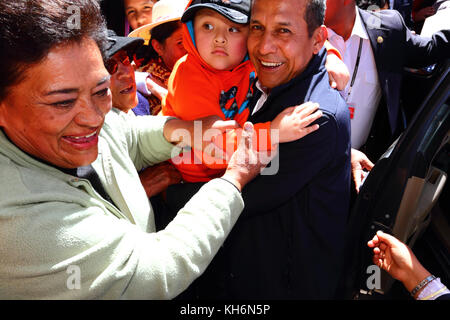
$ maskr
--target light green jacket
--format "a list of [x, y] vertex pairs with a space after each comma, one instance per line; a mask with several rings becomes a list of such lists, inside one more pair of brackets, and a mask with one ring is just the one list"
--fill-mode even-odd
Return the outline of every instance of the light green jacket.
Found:
[[180, 151], [164, 139], [162, 131], [167, 117], [131, 117], [111, 111], [107, 116], [99, 140], [99, 155], [93, 165], [105, 188], [118, 208], [101, 198], [87, 180], [79, 179], [29, 157], [8, 140], [0, 129], [0, 299], [167, 299], [175, 297], [203, 272], [221, 245], [243, 209], [243, 200], [237, 189], [227, 182], [217, 178], [205, 185], [178, 214], [165, 230], [156, 233], [153, 212], [136, 170], [166, 160]]

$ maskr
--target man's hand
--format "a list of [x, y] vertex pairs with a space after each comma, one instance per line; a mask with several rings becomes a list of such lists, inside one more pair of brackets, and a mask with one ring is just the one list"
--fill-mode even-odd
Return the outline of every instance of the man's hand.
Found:
[[154, 196], [167, 189], [167, 187], [173, 184], [180, 183], [182, 178], [179, 172], [171, 163], [167, 162], [163, 162], [156, 165], [147, 168], [139, 173], [139, 177], [148, 197]]
[[356, 190], [359, 194], [359, 190], [363, 179], [365, 175], [364, 169], [369, 171], [373, 168], [374, 164], [369, 160], [365, 154], [357, 150], [352, 148], [351, 151], [351, 167], [353, 180], [355, 184]]
[[271, 123], [271, 129], [278, 130], [279, 140], [280, 143], [295, 141], [318, 129], [320, 125], [316, 124], [310, 126], [310, 124], [322, 116], [322, 112], [318, 110], [319, 106], [317, 103], [307, 102], [301, 105], [287, 108], [280, 113]]
[[252, 122], [245, 122], [238, 148], [232, 155], [225, 173], [222, 177], [235, 185], [241, 192], [245, 185], [258, 175], [273, 158], [276, 154], [278, 148], [275, 148], [271, 151], [265, 152], [264, 156], [261, 155], [262, 152], [258, 152], [253, 149], [253, 144], [252, 140], [255, 138], [255, 133]]
[[346, 86], [350, 79], [350, 75], [348, 69], [343, 61], [338, 58], [335, 54], [328, 54], [327, 57], [325, 66], [327, 70], [329, 76], [330, 82], [330, 86], [335, 89], [340, 90], [344, 90]]

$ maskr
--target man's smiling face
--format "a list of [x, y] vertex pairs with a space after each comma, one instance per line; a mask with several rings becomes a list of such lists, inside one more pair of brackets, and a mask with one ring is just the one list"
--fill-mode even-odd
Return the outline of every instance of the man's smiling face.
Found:
[[282, 1], [264, 0], [254, 0], [252, 8], [252, 12], [250, 24], [250, 32], [248, 40], [248, 49], [250, 58], [256, 69], [259, 80], [263, 86], [270, 89], [288, 82], [302, 72], [308, 64], [313, 54], [318, 52], [316, 42], [315, 35], [309, 37], [307, 24], [304, 19], [306, 4], [306, 0], [286, 0]]

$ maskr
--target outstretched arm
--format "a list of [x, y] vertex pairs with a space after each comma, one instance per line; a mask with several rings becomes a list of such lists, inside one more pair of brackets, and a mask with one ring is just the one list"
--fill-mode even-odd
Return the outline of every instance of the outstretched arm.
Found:
[[[318, 109], [320, 105], [310, 102], [304, 104], [287, 108], [280, 113], [272, 122], [260, 123], [254, 124], [255, 134], [255, 138], [253, 142], [253, 146], [255, 150], [262, 151], [272, 150], [274, 145], [281, 143], [292, 142], [298, 140], [320, 128], [318, 124], [310, 125], [322, 116], [322, 112]], [[237, 147], [237, 141], [240, 140], [242, 129], [229, 130], [223, 134], [214, 138], [215, 144], [218, 148], [225, 150], [225, 154], [231, 156]], [[204, 156], [202, 158], [205, 165], [211, 168], [218, 169], [223, 168], [227, 165], [223, 163], [221, 158], [219, 162]], [[198, 157], [201, 156], [200, 153], [194, 150]]]

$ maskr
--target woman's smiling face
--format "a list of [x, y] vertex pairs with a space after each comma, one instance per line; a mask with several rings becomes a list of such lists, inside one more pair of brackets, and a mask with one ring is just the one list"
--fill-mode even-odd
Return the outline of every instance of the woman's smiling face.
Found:
[[84, 39], [79, 43], [71, 43], [58, 46], [52, 49], [43, 60], [25, 69], [26, 73], [23, 80], [10, 88], [9, 92], [5, 99], [0, 102], [0, 126], [12, 142], [22, 150], [38, 158], [57, 166], [65, 168], [74, 168], [90, 164], [98, 157], [98, 136], [103, 124], [105, 116], [111, 109], [110, 77], [104, 66], [101, 54], [96, 43], [90, 39]]

